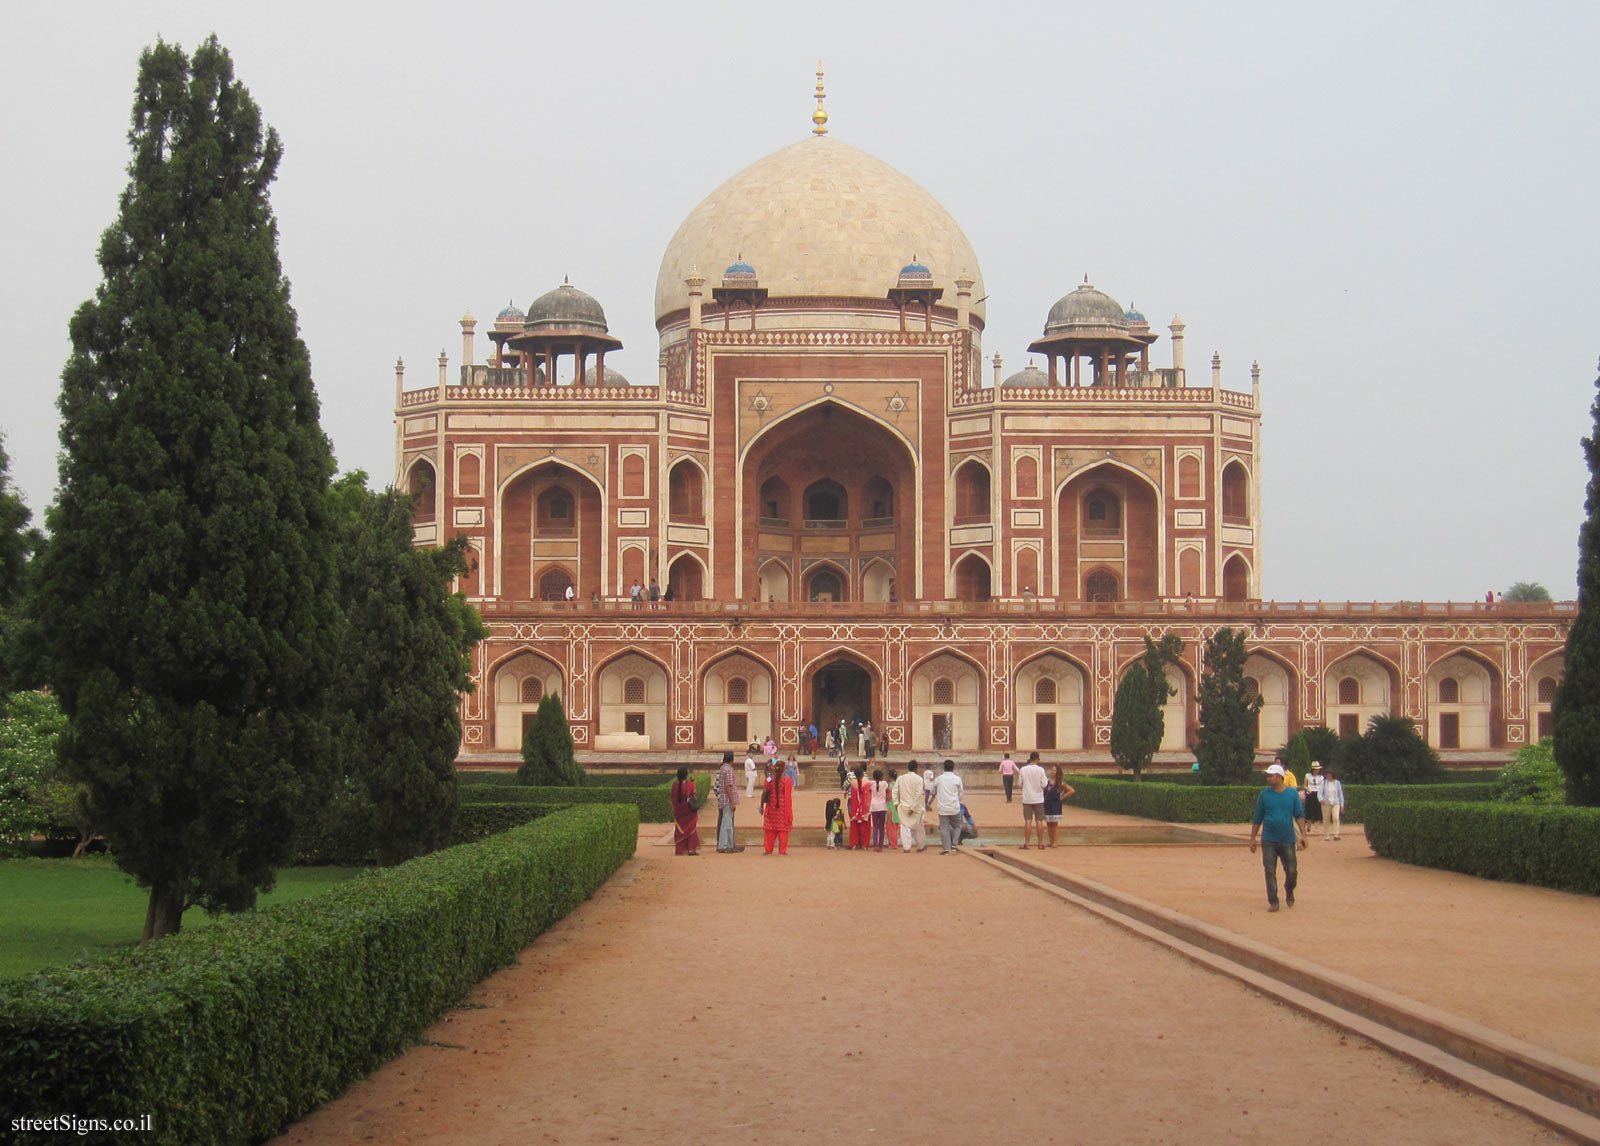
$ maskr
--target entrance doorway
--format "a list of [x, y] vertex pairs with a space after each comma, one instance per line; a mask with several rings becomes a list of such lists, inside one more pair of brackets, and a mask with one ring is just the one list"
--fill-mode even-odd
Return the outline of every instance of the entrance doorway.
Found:
[[934, 712], [932, 716], [932, 735], [933, 747], [936, 751], [947, 752], [952, 750], [954, 734], [954, 719], [952, 714], [947, 712]]
[[1056, 749], [1056, 713], [1036, 713], [1035, 720], [1035, 749], [1042, 751], [1052, 751]]
[[836, 727], [842, 718], [850, 729], [857, 715], [865, 721], [874, 721], [870, 675], [863, 667], [842, 658], [818, 669], [812, 679], [812, 713], [819, 729], [825, 734], [827, 729]]

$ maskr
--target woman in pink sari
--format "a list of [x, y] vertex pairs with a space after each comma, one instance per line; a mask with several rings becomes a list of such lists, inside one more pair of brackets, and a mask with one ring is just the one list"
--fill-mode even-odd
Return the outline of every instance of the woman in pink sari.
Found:
[[674, 837], [675, 855], [697, 855], [700, 844], [698, 832], [698, 805], [694, 783], [688, 776], [687, 769], [681, 768], [677, 771], [676, 779], [671, 788], [671, 804], [675, 826]]

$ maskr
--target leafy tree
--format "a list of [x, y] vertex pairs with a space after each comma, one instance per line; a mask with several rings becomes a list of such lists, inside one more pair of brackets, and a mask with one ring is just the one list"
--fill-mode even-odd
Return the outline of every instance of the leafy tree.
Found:
[[1582, 441], [1590, 475], [1585, 505], [1586, 515], [1579, 534], [1578, 609], [1568, 633], [1563, 674], [1552, 705], [1555, 758], [1566, 777], [1568, 804], [1591, 806], [1600, 805], [1600, 396], [1590, 407], [1596, 430]]
[[340, 532], [340, 593], [345, 623], [333, 693], [333, 722], [341, 775], [355, 792], [364, 823], [344, 826], [370, 836], [378, 864], [387, 866], [435, 849], [447, 842], [459, 803], [455, 761], [460, 741], [460, 694], [470, 690], [470, 653], [486, 633], [475, 609], [451, 592], [451, 579], [464, 572], [467, 542], [460, 536], [442, 548], [415, 549], [412, 537], [412, 498], [390, 489], [380, 494], [367, 490], [365, 474], [357, 470], [334, 484], [333, 495]]
[[560, 697], [554, 693], [546, 693], [541, 700], [533, 722], [523, 740], [523, 762], [518, 772], [519, 784], [541, 786], [578, 786], [584, 783], [585, 774], [575, 757], [573, 739]]
[[[17, 611], [25, 593], [25, 580], [29, 559], [40, 545], [39, 531], [28, 528], [31, 512], [13, 487], [9, 475], [9, 458], [0, 439], [0, 686], [6, 684], [15, 630], [19, 622]], [[5, 710], [5, 691], [0, 687], [0, 712]]]
[[1341, 779], [1348, 783], [1393, 783], [1404, 784], [1425, 783], [1437, 780], [1443, 772], [1438, 756], [1420, 735], [1413, 720], [1405, 716], [1379, 715], [1371, 718], [1363, 736], [1342, 741], [1340, 756]]
[[104, 281], [70, 321], [72, 351], [62, 376], [60, 494], [47, 519], [52, 537], [40, 557], [35, 602], [48, 675], [71, 722], [60, 743], [63, 763], [88, 786], [90, 810], [103, 826], [120, 866], [150, 890], [144, 940], [176, 931], [190, 905], [214, 911], [247, 909], [286, 858], [296, 810], [321, 798], [331, 757], [323, 719], [340, 625], [328, 493], [332, 459], [277, 251], [277, 231], [268, 196], [282, 150], [214, 36], [188, 57], [179, 47], [159, 42], [142, 54], [132, 116], [130, 182], [98, 251]]
[[1164, 670], [1167, 665], [1180, 665], [1184, 646], [1184, 641], [1175, 634], [1163, 634], [1159, 642], [1153, 641], [1147, 634], [1144, 638], [1146, 649], [1142, 659], [1148, 688], [1158, 710], [1164, 707], [1168, 699], [1177, 692], [1168, 681]]
[[1550, 593], [1543, 585], [1537, 582], [1524, 582], [1520, 581], [1515, 583], [1506, 590], [1502, 596], [1502, 600], [1509, 603], [1548, 602], [1552, 600]]
[[1153, 699], [1143, 659], [1132, 664], [1123, 678], [1115, 695], [1110, 744], [1111, 753], [1120, 768], [1130, 769], [1138, 781], [1159, 747], [1163, 733], [1164, 722], [1160, 704]]
[[1555, 760], [1552, 739], [1547, 737], [1534, 744], [1523, 745], [1509, 764], [1501, 771], [1497, 779], [1496, 801], [1510, 803], [1559, 804], [1565, 802], [1565, 778]]
[[1194, 747], [1202, 782], [1208, 784], [1238, 784], [1248, 782], [1253, 769], [1257, 736], [1256, 719], [1262, 704], [1260, 697], [1251, 697], [1246, 689], [1244, 668], [1247, 657], [1244, 632], [1222, 627], [1206, 641], [1203, 654], [1203, 668], [1198, 690], [1200, 724]]
[[56, 751], [57, 740], [66, 723], [55, 697], [26, 691], [10, 697], [0, 724], [0, 852], [15, 852], [33, 836], [48, 829], [55, 820], [51, 811], [43, 806], [41, 798], [53, 785], [60, 783]]

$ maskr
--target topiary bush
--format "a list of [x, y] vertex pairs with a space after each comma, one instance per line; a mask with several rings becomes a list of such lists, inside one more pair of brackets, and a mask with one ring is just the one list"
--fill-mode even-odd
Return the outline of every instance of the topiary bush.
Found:
[[592, 893], [634, 852], [638, 822], [631, 806], [572, 808], [486, 840], [361, 875], [312, 899], [232, 917], [97, 961], [0, 982], [0, 1111], [71, 1111], [86, 1119], [152, 1113], [155, 1127], [138, 1141], [175, 1146], [261, 1142], [411, 1044], [425, 1027]]
[[1526, 804], [1394, 801], [1369, 808], [1364, 830], [1374, 852], [1385, 858], [1482, 877], [1600, 895], [1600, 809]]
[[518, 771], [519, 782], [525, 785], [579, 786], [585, 783], [586, 774], [575, 758], [574, 742], [560, 697], [554, 693], [546, 693], [542, 698], [531, 726], [524, 738], [522, 748], [523, 763]]

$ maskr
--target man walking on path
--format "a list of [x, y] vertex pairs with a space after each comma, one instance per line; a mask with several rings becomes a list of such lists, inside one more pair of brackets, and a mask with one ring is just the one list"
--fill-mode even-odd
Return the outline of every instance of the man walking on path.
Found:
[[717, 852], [723, 853], [743, 852], [743, 848], [735, 845], [734, 826], [734, 815], [739, 802], [739, 793], [733, 765], [733, 751], [725, 751], [714, 788], [718, 801]]
[[943, 771], [936, 779], [933, 786], [935, 804], [939, 817], [941, 855], [955, 854], [959, 847], [961, 824], [962, 797], [964, 793], [964, 784], [955, 772], [953, 761], [946, 759], [943, 763]]
[[1045, 789], [1049, 781], [1046, 771], [1038, 761], [1038, 755], [1036, 751], [1029, 756], [1028, 763], [1019, 770], [1024, 828], [1024, 842], [1022, 848], [1027, 849], [1033, 832], [1037, 830], [1038, 846], [1042, 850], [1045, 846], [1045, 822], [1044, 811]]
[[1258, 833], [1260, 837], [1269, 912], [1279, 911], [1277, 866], [1280, 859], [1284, 869], [1285, 905], [1294, 907], [1297, 876], [1296, 839], [1301, 849], [1309, 845], [1298, 792], [1286, 785], [1284, 767], [1274, 763], [1266, 770], [1271, 787], [1262, 790], [1258, 796], [1253, 813], [1250, 846], [1253, 855], [1256, 851]]
[[1006, 802], [1012, 802], [1014, 780], [1018, 770], [1018, 766], [1008, 751], [999, 765], [999, 769], [1003, 784]]
[[925, 784], [917, 769], [917, 761], [911, 760], [907, 767], [907, 771], [896, 780], [893, 798], [898, 808], [900, 819], [900, 840], [903, 852], [910, 853], [914, 842], [919, 852], [926, 849], [926, 831], [924, 817]]

